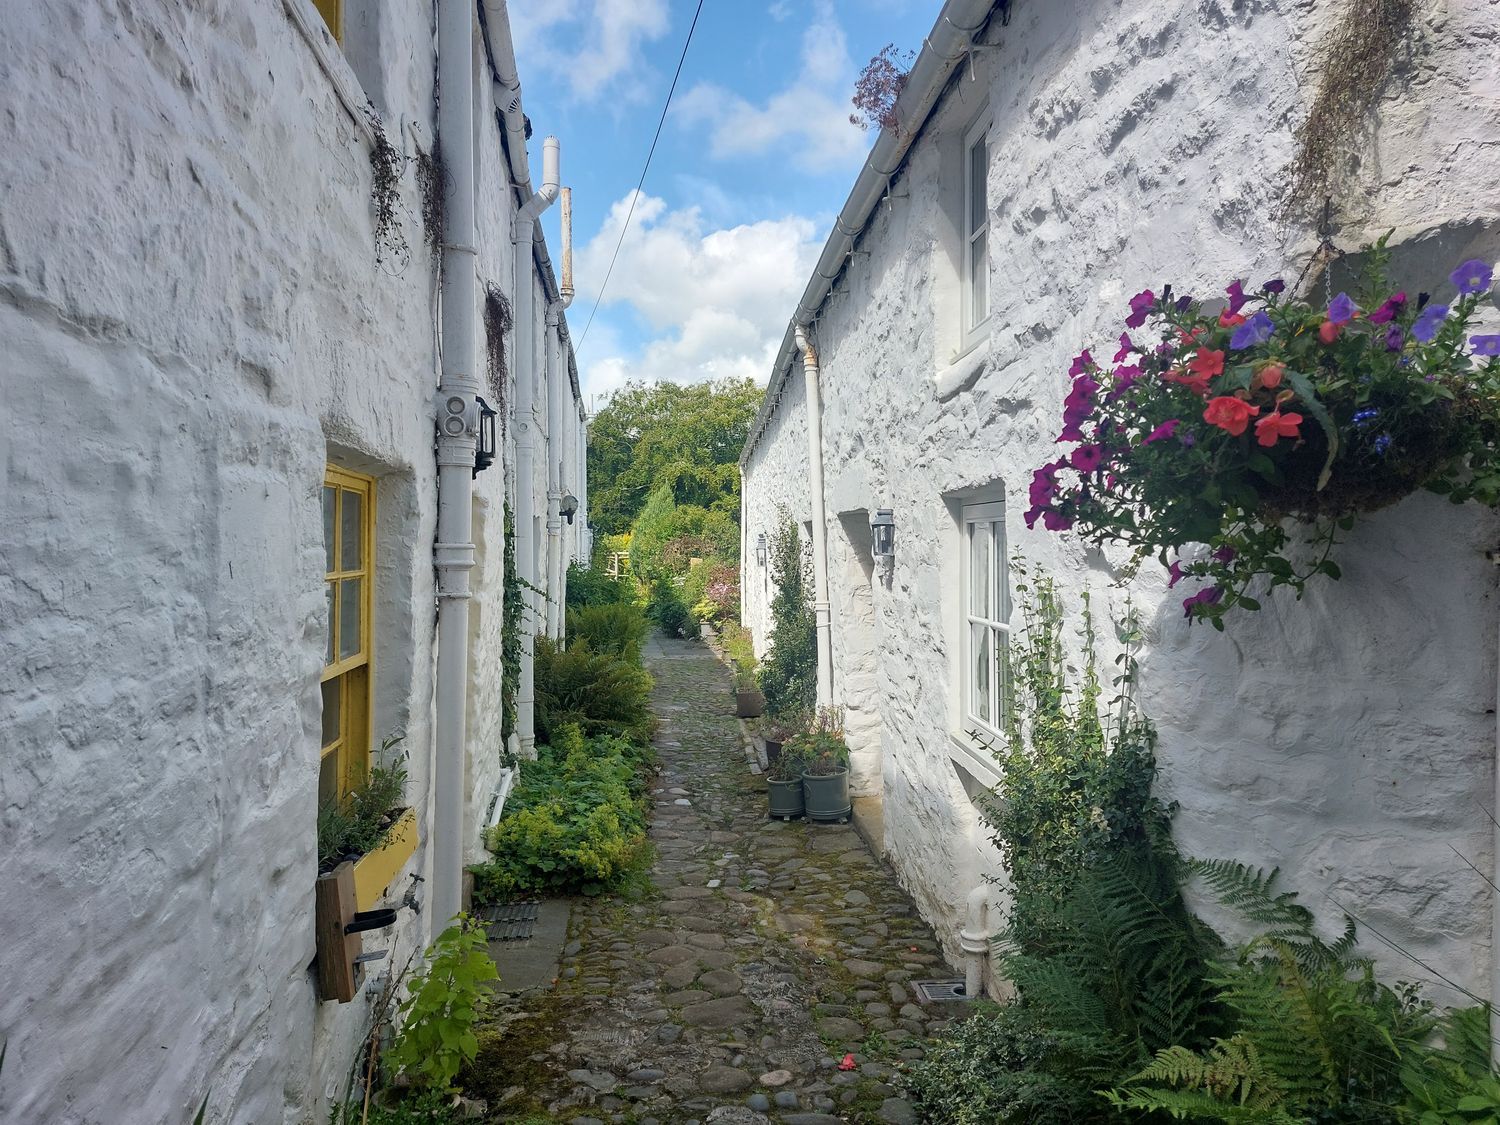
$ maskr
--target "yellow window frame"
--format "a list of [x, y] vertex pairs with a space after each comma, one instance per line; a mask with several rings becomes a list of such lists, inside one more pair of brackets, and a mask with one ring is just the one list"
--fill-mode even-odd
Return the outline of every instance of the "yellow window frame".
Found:
[[314, 7], [318, 10], [335, 41], [342, 43], [342, 28], [343, 0], [312, 0]]
[[[376, 515], [375, 479], [330, 465], [326, 469], [322, 493], [325, 537], [325, 587], [329, 618], [329, 633], [321, 679], [323, 718], [320, 755], [319, 804], [341, 799], [365, 780], [370, 766], [372, 717], [374, 532]], [[359, 504], [352, 520], [346, 520], [350, 502]]]

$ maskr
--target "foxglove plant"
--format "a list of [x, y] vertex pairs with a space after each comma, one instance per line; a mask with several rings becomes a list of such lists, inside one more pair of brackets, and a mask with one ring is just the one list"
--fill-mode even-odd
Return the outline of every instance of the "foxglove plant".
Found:
[[[1388, 257], [1384, 238], [1371, 249], [1369, 270], [1357, 296], [1340, 293], [1324, 306], [1288, 294], [1282, 280], [1269, 281], [1251, 295], [1235, 280], [1222, 311], [1209, 312], [1193, 297], [1145, 291], [1132, 298], [1118, 349], [1106, 365], [1086, 349], [1073, 361], [1058, 442], [1072, 448], [1033, 473], [1026, 523], [1133, 547], [1137, 561], [1154, 554], [1170, 574], [1169, 587], [1191, 578], [1204, 583], [1182, 601], [1186, 617], [1221, 628], [1229, 610], [1261, 608], [1249, 590], [1262, 578], [1298, 592], [1316, 575], [1340, 576], [1330, 554], [1339, 531], [1351, 528], [1356, 514], [1377, 509], [1423, 488], [1463, 501], [1500, 502], [1500, 335], [1469, 334], [1478, 306], [1491, 292], [1493, 269], [1479, 260], [1464, 261], [1450, 276], [1457, 293], [1448, 305], [1392, 289], [1384, 281]], [[1294, 546], [1293, 523], [1309, 525], [1312, 552]]]

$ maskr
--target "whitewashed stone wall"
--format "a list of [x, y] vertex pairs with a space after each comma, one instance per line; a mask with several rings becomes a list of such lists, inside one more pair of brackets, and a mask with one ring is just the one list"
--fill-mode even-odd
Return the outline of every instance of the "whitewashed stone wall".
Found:
[[[368, 1025], [369, 1002], [318, 1004], [311, 979], [321, 659], [326, 628], [320, 488], [327, 460], [378, 477], [374, 735], [405, 731], [412, 803], [429, 819], [435, 607], [431, 554], [436, 515], [432, 399], [437, 383], [436, 274], [424, 247], [413, 164], [401, 176], [399, 210], [411, 260], [376, 266], [368, 143], [281, 0], [9, 4], [0, 49], [0, 366], [0, 527], [0, 856], [0, 1038], [7, 1042], [0, 1120], [70, 1125], [190, 1120], [206, 1094], [209, 1122], [323, 1122]], [[349, 90], [373, 100], [394, 145], [410, 158], [435, 135], [432, 7], [349, 2], [345, 50], [324, 42], [328, 63]], [[478, 478], [467, 782], [470, 858], [478, 857], [478, 819], [498, 774], [503, 470]], [[514, 296], [508, 177], [495, 128], [481, 127], [481, 277]], [[406, 913], [396, 931], [367, 935], [366, 948], [391, 947], [398, 963], [443, 920]], [[292, 5], [315, 28], [320, 18], [307, 0]], [[408, 871], [431, 875], [424, 846]]]
[[[1031, 469], [1053, 457], [1069, 360], [1084, 344], [1115, 340], [1131, 293], [1169, 281], [1181, 292], [1205, 293], [1235, 278], [1296, 277], [1317, 237], [1275, 213], [1292, 139], [1317, 78], [1309, 69], [1340, 5], [1204, 2], [1018, 3], [1011, 23], [959, 73], [913, 149], [888, 205], [879, 206], [815, 328], [823, 369], [825, 463], [835, 638], [859, 576], [839, 559], [851, 517], [878, 506], [895, 509], [898, 554], [889, 586], [873, 586], [876, 650], [835, 640], [835, 694], [872, 673], [879, 685], [886, 843], [897, 869], [954, 956], [967, 891], [1000, 866], [968, 795], [995, 778], [957, 751], [958, 503], [967, 490], [1003, 485], [1010, 543], [1057, 580], [1074, 611], [1083, 590], [1117, 613], [1125, 602], [1108, 558], [1069, 537], [1027, 531], [1021, 519]], [[1488, 888], [1463, 860], [1489, 870], [1495, 746], [1497, 578], [1485, 555], [1498, 529], [1492, 513], [1418, 496], [1364, 521], [1338, 552], [1345, 578], [1310, 588], [1302, 603], [1279, 595], [1221, 635], [1183, 622], [1179, 596], [1150, 573], [1128, 591], [1146, 622], [1144, 706], [1160, 728], [1161, 792], [1182, 803], [1175, 830], [1186, 853], [1283, 867], [1287, 885], [1332, 922], [1345, 907], [1368, 923], [1369, 946], [1393, 976], [1431, 981], [1442, 975], [1486, 995], [1490, 937]], [[1415, 46], [1400, 57], [1336, 239], [1351, 249], [1394, 226], [1403, 278], [1437, 293], [1457, 260], [1500, 257], [1500, 203], [1494, 195], [1500, 103], [1494, 52], [1500, 9], [1484, 0], [1421, 5]], [[955, 199], [962, 132], [989, 106], [992, 329], [986, 344], [956, 362]], [[746, 511], [758, 519], [781, 503], [806, 511], [805, 454], [787, 436], [801, 430], [800, 372], [745, 467]], [[746, 618], [763, 641], [765, 599], [746, 594]], [[1386, 950], [1375, 930], [1420, 956], [1426, 968]]]

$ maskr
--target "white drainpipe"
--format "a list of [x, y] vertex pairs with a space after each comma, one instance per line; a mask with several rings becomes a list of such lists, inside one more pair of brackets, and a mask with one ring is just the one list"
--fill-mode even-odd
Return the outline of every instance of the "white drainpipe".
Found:
[[563, 459], [567, 445], [564, 388], [568, 375], [563, 356], [560, 325], [563, 311], [570, 306], [573, 296], [571, 269], [571, 191], [563, 188], [561, 214], [563, 249], [563, 277], [559, 287], [559, 299], [551, 303], [546, 313], [547, 335], [547, 471], [548, 488], [546, 518], [547, 537], [546, 556], [547, 578], [546, 630], [549, 637], [559, 640], [562, 636], [564, 615], [561, 497]]
[[803, 360], [806, 393], [814, 584], [814, 603], [817, 644], [817, 704], [820, 708], [832, 706], [831, 619], [827, 573], [827, 544], [825, 518], [821, 429], [821, 407], [818, 360], [815, 348], [808, 339], [806, 328], [799, 324], [795, 330], [795, 341]]
[[992, 937], [988, 923], [989, 896], [987, 888], [982, 884], [973, 888], [967, 897], [966, 923], [959, 935], [960, 947], [965, 957], [965, 995], [974, 999], [983, 998], [983, 968], [989, 957]]
[[522, 594], [531, 612], [523, 614], [521, 672], [517, 703], [517, 725], [522, 759], [535, 757], [534, 698], [534, 642], [538, 620], [544, 620], [532, 589], [537, 584], [535, 540], [535, 422], [534, 393], [537, 367], [533, 321], [535, 313], [533, 247], [536, 217], [554, 201], [558, 192], [559, 142], [549, 135], [544, 142], [543, 185], [518, 211], [514, 224], [515, 279], [517, 484], [516, 491], [516, 560], [523, 582], [530, 585]]
[[437, 126], [452, 187], [445, 202], [441, 302], [441, 376], [437, 403], [438, 515], [434, 553], [438, 604], [438, 647], [435, 693], [435, 756], [433, 796], [431, 908], [437, 931], [461, 908], [469, 614], [469, 574], [476, 556], [472, 536], [472, 483], [478, 421], [477, 397], [481, 392], [476, 370], [477, 258], [475, 243], [473, 96], [473, 8], [471, 0], [438, 0], [439, 79], [443, 91]]

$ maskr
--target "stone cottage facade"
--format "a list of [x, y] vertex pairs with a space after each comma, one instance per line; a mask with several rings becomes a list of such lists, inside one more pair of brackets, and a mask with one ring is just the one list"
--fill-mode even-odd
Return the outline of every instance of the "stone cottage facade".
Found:
[[[519, 570], [558, 601], [565, 561], [588, 556], [586, 511], [562, 518], [570, 498], [583, 498], [583, 413], [558, 274], [538, 229], [517, 220], [552, 201], [521, 104], [504, 0], [393, 4], [362, 0], [151, 1], [127, 3], [10, 4], [0, 52], [0, 376], [0, 526], [0, 898], [0, 1037], [6, 1044], [0, 1120], [60, 1124], [189, 1121], [206, 1097], [208, 1122], [321, 1122], [346, 1087], [382, 977], [440, 930], [503, 782], [500, 695], [505, 505], [523, 514]], [[319, 1002], [313, 976], [317, 811], [400, 734], [414, 831], [373, 900], [401, 908], [395, 928], [364, 934], [366, 950], [388, 949], [351, 1003]], [[467, 624], [443, 651], [463, 659], [447, 727], [456, 754], [443, 761], [439, 601], [464, 601]], [[453, 516], [468, 518], [470, 539], [441, 540], [438, 461], [455, 450]], [[473, 477], [468, 461], [485, 438], [478, 397], [497, 412], [495, 465]], [[453, 237], [453, 213], [473, 202], [473, 238]], [[455, 799], [451, 816], [434, 791], [446, 768]], [[459, 419], [435, 458], [439, 417]], [[443, 832], [454, 848], [446, 867], [433, 854]], [[472, 169], [451, 156], [471, 134]], [[538, 600], [526, 628], [546, 619]]]
[[[1392, 976], [1429, 982], [1439, 1001], [1460, 999], [1443, 981], [1491, 996], [1494, 841], [1497, 599], [1494, 513], [1421, 494], [1363, 520], [1339, 551], [1344, 579], [1309, 588], [1302, 602], [1279, 594], [1223, 634], [1184, 621], [1180, 597], [1151, 566], [1124, 589], [1115, 581], [1122, 558], [1022, 522], [1032, 470], [1054, 458], [1070, 359], [1086, 344], [1114, 347], [1131, 293], [1170, 281], [1177, 292], [1215, 292], [1232, 279], [1295, 278], [1321, 241], [1316, 220], [1282, 208], [1296, 127], [1337, 58], [1326, 55], [1348, 5], [1120, 0], [1114, 3], [948, 0], [846, 206], [789, 328], [743, 458], [744, 616], [762, 653], [769, 640], [771, 584], [752, 547], [788, 517], [826, 537], [826, 595], [833, 701], [846, 711], [854, 793], [881, 804], [885, 852], [959, 964], [960, 932], [974, 907], [987, 905], [989, 932], [1003, 919], [1003, 871], [974, 800], [998, 782], [994, 760], [968, 732], [994, 719], [998, 684], [977, 670], [976, 646], [1006, 643], [1011, 551], [1054, 579], [1074, 612], [1086, 590], [1101, 619], [1131, 598], [1144, 623], [1142, 702], [1159, 729], [1160, 793], [1181, 804], [1174, 827], [1185, 854], [1282, 867], [1285, 884], [1331, 921], [1345, 908], [1364, 921], [1366, 942]], [[1395, 268], [1410, 284], [1438, 292], [1457, 261], [1500, 258], [1498, 8], [1484, 0], [1417, 4], [1382, 89], [1352, 133], [1329, 234], [1352, 251], [1394, 227]], [[890, 509], [896, 549], [888, 568], [871, 553], [871, 515]], [[821, 370], [808, 380], [794, 334], [802, 326]]]

